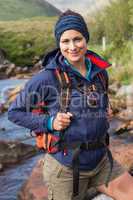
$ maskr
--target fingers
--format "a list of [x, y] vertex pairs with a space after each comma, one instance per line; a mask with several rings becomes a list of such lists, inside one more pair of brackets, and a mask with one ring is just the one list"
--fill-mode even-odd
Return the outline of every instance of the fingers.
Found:
[[68, 112], [66, 113], [57, 113], [57, 114], [53, 122], [53, 129], [59, 131], [66, 129], [70, 124], [71, 122], [71, 117], [73, 116], [72, 113]]

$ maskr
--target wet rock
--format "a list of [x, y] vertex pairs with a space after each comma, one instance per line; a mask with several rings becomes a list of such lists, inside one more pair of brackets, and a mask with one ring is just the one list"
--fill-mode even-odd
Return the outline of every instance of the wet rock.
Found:
[[133, 118], [133, 99], [132, 101], [133, 97], [133, 84], [129, 85], [125, 85], [121, 86], [121, 87], [115, 84], [114, 84], [110, 86], [109, 87], [109, 96], [110, 100], [113, 110], [113, 112], [114, 114], [122, 111], [122, 113], [124, 108], [124, 112], [123, 114], [127, 116], [125, 117], [131, 118], [129, 119]]
[[3, 90], [0, 95], [0, 114], [1, 114], [6, 111], [7, 111], [7, 110], [9, 106], [14, 100], [19, 92], [23, 89], [25, 83], [20, 85], [13, 87], [15, 86], [9, 86], [4, 89]]
[[8, 67], [6, 71], [6, 76], [9, 77], [14, 76], [14, 72], [16, 67], [15, 64], [11, 63]]
[[29, 179], [23, 186], [21, 190], [18, 195], [18, 199], [21, 200], [48, 200], [47, 197], [48, 193], [47, 195], [47, 189], [46, 184], [43, 180], [42, 171], [43, 163], [40, 159], [39, 161], [33, 170]]
[[20, 85], [16, 86], [15, 88], [13, 88], [10, 90], [9, 91], [7, 95], [7, 103], [8, 105], [12, 103], [15, 99], [16, 97], [22, 89], [23, 89], [24, 85]]
[[26, 67], [23, 67], [22, 72], [25, 73], [29, 71], [28, 67], [24, 66]]
[[16, 66], [15, 73], [16, 75], [21, 73], [22, 71], [22, 69], [19, 65], [17, 68]]
[[30, 157], [35, 155], [37, 152], [37, 151], [36, 147], [32, 146], [33, 145], [26, 144], [19, 142], [0, 141], [0, 163], [4, 168], [7, 167], [8, 167], [13, 164], [17, 164], [17, 163], [26, 159]]
[[8, 65], [6, 64], [0, 64], [0, 73], [5, 73], [8, 68]]
[[13, 63], [7, 62], [4, 64], [0, 64], [0, 79], [4, 79], [12, 77], [16, 77], [21, 74], [23, 76], [27, 76], [27, 74], [32, 73], [33, 76], [33, 73], [32, 68], [30, 68], [26, 66], [25, 67], [17, 66]]
[[133, 107], [127, 107], [126, 109], [122, 110], [121, 109], [121, 113], [120, 111], [117, 116], [121, 119], [123, 119], [123, 121], [126, 120], [124, 121], [129, 121], [130, 119], [130, 122], [133, 118]]
[[115, 130], [115, 134], [120, 135], [126, 132], [127, 132], [128, 135], [129, 133], [129, 132], [133, 130], [133, 121], [131, 120], [132, 121], [128, 120], [126, 121], [119, 125], [121, 126], [117, 127], [116, 132]]
[[[23, 186], [20, 192], [19, 193], [19, 199], [22, 200], [47, 200], [47, 189], [46, 184], [43, 180], [42, 171], [43, 162], [44, 161], [40, 160], [35, 167], [32, 172], [30, 177], [26, 183]], [[124, 166], [127, 170], [131, 170], [133, 167], [133, 144], [125, 144], [120, 140], [115, 139], [111, 139], [111, 147], [110, 147], [113, 154], [113, 157]], [[110, 200], [112, 199], [104, 195], [99, 195], [92, 200]], [[93, 189], [93, 196], [97, 194], [95, 192]], [[90, 199], [89, 195], [87, 199], [86, 197], [86, 200], [90, 200]], [[90, 193], [89, 194], [90, 196]], [[91, 195], [92, 197], [92, 194]]]
[[42, 69], [42, 64], [40, 60], [38, 63], [37, 61], [36, 65], [35, 63], [32, 69], [33, 73], [37, 73], [38, 71]]

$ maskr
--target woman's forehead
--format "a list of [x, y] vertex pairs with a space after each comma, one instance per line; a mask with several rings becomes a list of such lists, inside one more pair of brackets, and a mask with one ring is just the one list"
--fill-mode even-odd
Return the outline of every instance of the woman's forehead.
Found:
[[73, 38], [79, 36], [83, 37], [83, 36], [79, 31], [71, 29], [72, 30], [67, 30], [63, 32], [60, 39]]

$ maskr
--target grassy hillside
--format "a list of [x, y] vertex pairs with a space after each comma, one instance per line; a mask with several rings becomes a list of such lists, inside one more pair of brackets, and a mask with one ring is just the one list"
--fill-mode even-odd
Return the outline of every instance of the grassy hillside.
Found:
[[55, 16], [59, 14], [61, 12], [46, 1], [44, 0], [0, 0], [0, 21], [7, 20], [18, 20], [26, 18], [34, 17], [39, 16]]
[[39, 56], [50, 50], [54, 45], [53, 30], [53, 25], [55, 22], [55, 17], [40, 17], [40, 18], [18, 21], [0, 22], [0, 48], [4, 48], [7, 53], [9, 61], [10, 60], [21, 66], [28, 65], [32, 65], [33, 60], [35, 56]]

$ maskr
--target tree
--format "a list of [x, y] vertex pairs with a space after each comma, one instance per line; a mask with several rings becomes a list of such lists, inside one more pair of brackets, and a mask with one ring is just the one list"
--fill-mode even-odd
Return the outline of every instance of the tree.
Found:
[[130, 18], [129, 7], [128, 1], [123, 0], [119, 0], [114, 2], [113, 3], [112, 1], [111, 6], [107, 7], [105, 11], [104, 21], [105, 29], [105, 34], [110, 41], [121, 41], [129, 39], [131, 35], [131, 26], [129, 22], [130, 22]]
[[131, 0], [126, 0], [128, 1], [122, 0], [118, 0], [116, 1], [111, 1], [110, 5], [103, 10], [98, 14], [96, 14], [95, 19], [95, 24], [94, 22], [91, 26], [92, 32], [92, 40], [97, 42], [101, 41], [102, 37], [105, 36], [109, 42], [113, 42], [112, 41], [120, 44], [123, 41], [130, 39], [132, 34], [133, 16], [133, 1]]

